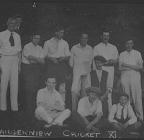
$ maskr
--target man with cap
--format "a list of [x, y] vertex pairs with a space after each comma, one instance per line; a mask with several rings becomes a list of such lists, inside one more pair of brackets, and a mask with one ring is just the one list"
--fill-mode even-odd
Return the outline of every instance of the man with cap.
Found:
[[134, 105], [134, 109], [138, 118], [138, 119], [143, 120], [143, 114], [142, 97], [141, 79], [141, 76], [140, 71], [142, 70], [143, 66], [143, 61], [140, 52], [134, 49], [133, 50], [134, 43], [133, 39], [129, 38], [126, 42], [125, 47], [126, 45], [126, 50], [121, 53], [119, 59], [119, 68], [121, 72], [121, 84], [124, 91], [129, 97], [130, 98], [130, 102]]
[[92, 87], [96, 87], [100, 88], [101, 92], [100, 98], [102, 102], [103, 106], [103, 113], [106, 118], [108, 114], [108, 93], [107, 84], [108, 76], [108, 72], [104, 70], [102, 70], [102, 66], [106, 63], [106, 59], [102, 56], [96, 56], [95, 55], [94, 60], [96, 67], [90, 72], [91, 84]]
[[49, 40], [47, 40], [44, 44], [44, 54], [46, 61], [46, 74], [44, 75], [54, 75], [56, 76], [58, 81], [62, 79], [64, 80], [66, 77], [66, 76], [68, 73], [69, 68], [67, 64], [70, 57], [69, 45], [68, 44], [63, 38], [64, 34], [64, 28], [61, 26], [57, 26], [56, 28], [54, 37], [53, 37]]
[[80, 99], [79, 104], [78, 102], [78, 107], [77, 112], [73, 112], [72, 117], [80, 128], [83, 130], [85, 130], [89, 132], [98, 132], [99, 130], [99, 128], [101, 128], [103, 123], [102, 122], [103, 111], [102, 110], [102, 103], [100, 99], [99, 100], [99, 96], [101, 93], [100, 89], [96, 87], [91, 87], [86, 89], [87, 96], [84, 97]]
[[18, 111], [18, 72], [20, 56], [21, 48], [21, 40], [19, 35], [15, 32], [17, 21], [15, 18], [9, 18], [7, 22], [7, 30], [0, 32], [0, 45], [1, 65], [1, 71], [2, 69], [0, 88], [0, 110], [5, 111], [7, 110], [7, 105], [6, 96], [8, 84], [10, 81], [10, 93], [11, 107], [12, 111]]

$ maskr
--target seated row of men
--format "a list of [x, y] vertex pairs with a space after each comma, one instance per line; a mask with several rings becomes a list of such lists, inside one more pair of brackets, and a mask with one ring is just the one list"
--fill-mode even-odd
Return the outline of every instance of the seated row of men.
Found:
[[58, 92], [55, 88], [56, 84], [56, 79], [53, 77], [49, 77], [46, 81], [46, 87], [44, 88], [39, 90], [37, 96], [37, 106], [35, 112], [35, 116], [38, 120], [42, 120], [46, 122], [45, 127], [49, 127], [53, 125], [57, 125], [62, 126], [64, 121], [71, 116], [72, 116], [72, 120], [83, 130], [89, 132], [98, 132], [100, 128], [101, 129], [105, 129], [105, 128], [110, 126], [116, 130], [117, 130], [123, 133], [123, 132], [127, 132], [132, 131], [138, 128], [139, 127], [137, 118], [129, 101], [129, 96], [126, 94], [120, 93], [119, 95], [119, 99], [118, 103], [114, 104], [113, 105], [110, 111], [107, 116], [107, 118], [105, 114], [104, 116], [103, 105], [101, 95], [102, 94], [100, 89], [96, 87], [90, 87], [86, 89], [86, 93], [87, 95], [83, 97], [79, 100], [77, 112], [70, 111], [70, 109], [65, 108], [65, 83], [60, 84]]

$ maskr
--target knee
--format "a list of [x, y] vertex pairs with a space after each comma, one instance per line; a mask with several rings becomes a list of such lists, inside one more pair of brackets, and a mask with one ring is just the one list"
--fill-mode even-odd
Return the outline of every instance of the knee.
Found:
[[35, 116], [37, 117], [43, 113], [45, 111], [43, 107], [39, 106], [38, 106], [35, 111]]
[[69, 109], [65, 109], [64, 111], [66, 115], [67, 113], [67, 116], [70, 116], [71, 115], [71, 111]]

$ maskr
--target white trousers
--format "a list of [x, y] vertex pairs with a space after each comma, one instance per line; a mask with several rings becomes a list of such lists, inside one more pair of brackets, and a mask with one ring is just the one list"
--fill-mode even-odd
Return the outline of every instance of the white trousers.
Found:
[[46, 110], [41, 106], [38, 106], [35, 111], [35, 115], [37, 119], [46, 121], [49, 125], [50, 123], [54, 122], [52, 123], [56, 124], [60, 125], [58, 124], [62, 125], [64, 120], [66, 120], [69, 116], [70, 118], [71, 112], [69, 109], [65, 109], [64, 111], [56, 113], [50, 112]]
[[[77, 111], [78, 102], [80, 98], [86, 96], [85, 89], [86, 88], [90, 86], [90, 76], [89, 72], [86, 76], [82, 76], [80, 72], [75, 72], [77, 71], [73, 72], [73, 77], [72, 90], [71, 88], [72, 94], [72, 109], [73, 111]], [[81, 93], [79, 92], [82, 91]]]
[[6, 93], [7, 93], [8, 84], [10, 81], [10, 93], [11, 109], [14, 111], [18, 111], [18, 57], [16, 56], [2, 56], [0, 62], [1, 60], [0, 64], [2, 72], [1, 76], [0, 91], [0, 110], [4, 110], [3, 111], [7, 110], [7, 102], [6, 97], [7, 97]]
[[132, 71], [126, 71], [122, 73], [121, 78], [121, 83], [124, 90], [126, 94], [128, 94], [130, 98], [131, 103], [135, 104], [134, 105], [134, 109], [136, 113], [136, 114], [139, 118], [143, 120], [143, 113], [142, 100], [142, 96], [141, 81], [141, 76], [139, 72], [134, 71], [130, 70]]

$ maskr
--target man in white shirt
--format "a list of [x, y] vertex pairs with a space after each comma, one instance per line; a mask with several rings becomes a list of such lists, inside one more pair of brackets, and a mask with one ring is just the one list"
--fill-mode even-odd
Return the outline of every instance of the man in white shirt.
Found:
[[68, 62], [70, 55], [69, 46], [67, 42], [63, 38], [64, 34], [64, 30], [63, 27], [58, 26], [56, 29], [55, 34], [55, 36], [51, 38], [52, 39], [46, 41], [44, 44], [44, 55], [46, 59], [46, 74], [44, 75], [52, 75], [54, 74], [57, 78], [57, 80], [65, 79], [65, 78], [68, 73]]
[[46, 87], [44, 89], [40, 89], [38, 92], [36, 101], [37, 103], [37, 107], [35, 111], [35, 115], [37, 119], [45, 121], [47, 124], [44, 126], [48, 127], [52, 125], [56, 125], [63, 126], [63, 122], [70, 116], [71, 112], [69, 109], [65, 109], [65, 104], [61, 95], [55, 90], [56, 80], [55, 78], [51, 77], [49, 77], [46, 82]]
[[73, 112], [72, 115], [73, 120], [75, 121], [79, 128], [82, 128], [82, 130], [85, 130], [89, 132], [98, 132], [99, 130], [102, 126], [102, 125], [106, 126], [104, 124], [105, 120], [104, 122], [102, 118], [103, 114], [102, 107], [102, 103], [100, 99], [99, 100], [99, 96], [101, 93], [100, 89], [95, 87], [91, 87], [86, 89], [87, 95], [79, 100], [77, 112]]
[[82, 91], [82, 96], [85, 96], [84, 88], [89, 87], [89, 80], [91, 68], [92, 60], [93, 56], [93, 52], [92, 47], [87, 44], [88, 38], [88, 34], [82, 33], [80, 39], [80, 43], [77, 44], [72, 47], [71, 52], [70, 64], [73, 69], [73, 73], [72, 90], [71, 88], [72, 94], [72, 110], [75, 111], [77, 110], [78, 99], [80, 96], [80, 91]]
[[129, 102], [129, 96], [126, 94], [120, 94], [119, 97], [119, 101], [118, 103], [113, 105], [110, 112], [108, 119], [113, 128], [120, 132], [124, 133], [128, 133], [126, 132], [131, 131], [137, 128], [138, 126], [137, 118], [134, 112], [132, 107]]
[[0, 65], [2, 73], [1, 75], [0, 92], [0, 110], [5, 111], [7, 110], [7, 103], [6, 96], [8, 84], [10, 81], [10, 93], [11, 107], [12, 111], [18, 111], [18, 72], [20, 56], [21, 48], [21, 41], [20, 37], [15, 31], [16, 26], [15, 28], [17, 22], [15, 18], [9, 18], [7, 24], [8, 29], [0, 33], [0, 54], [1, 56], [0, 61]]
[[[114, 44], [109, 43], [110, 33], [107, 31], [103, 31], [102, 38], [102, 42], [95, 46], [94, 49], [94, 56], [95, 56], [99, 55], [104, 57], [107, 61], [107, 63], [101, 68], [104, 70], [108, 72], [107, 88], [109, 88], [113, 89], [114, 73], [114, 66], [117, 62], [118, 58], [118, 51], [116, 47], [117, 46], [112, 45]], [[112, 100], [110, 95], [109, 98], [109, 111], [112, 105]], [[95, 64], [93, 64], [93, 67], [95, 67]]]
[[134, 106], [134, 109], [138, 118], [138, 119], [143, 120], [143, 114], [142, 99], [142, 95], [141, 80], [141, 76], [140, 71], [143, 67], [143, 61], [141, 55], [142, 54], [138, 51], [133, 49], [134, 43], [132, 39], [130, 39], [126, 41], [126, 50], [120, 54], [119, 61], [119, 68], [121, 72], [121, 84], [125, 93], [129, 96], [131, 104], [135, 105]]
[[[26, 100], [25, 99], [24, 108], [25, 108], [28, 115], [26, 115], [30, 117], [34, 116], [34, 112], [36, 105], [36, 95], [37, 91], [39, 88], [40, 80], [41, 80], [40, 78], [42, 70], [42, 64], [44, 64], [44, 59], [43, 50], [41, 46], [39, 44], [40, 40], [40, 36], [38, 33], [34, 33], [31, 38], [31, 42], [30, 42], [24, 46], [24, 48], [22, 52], [22, 61], [21, 78], [21, 86], [22, 90], [21, 91]], [[32, 121], [30, 119], [30, 118], [28, 120]]]

